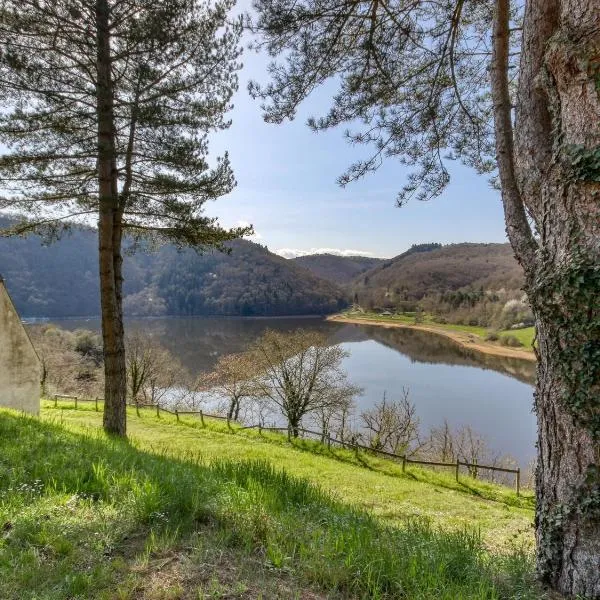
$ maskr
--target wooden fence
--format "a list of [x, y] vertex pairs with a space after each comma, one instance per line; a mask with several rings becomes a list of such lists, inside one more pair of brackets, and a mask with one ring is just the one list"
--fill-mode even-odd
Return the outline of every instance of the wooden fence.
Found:
[[[402, 463], [402, 471], [405, 472], [407, 464], [416, 464], [428, 466], [444, 467], [454, 469], [457, 483], [459, 481], [460, 467], [466, 467], [476, 477], [477, 471], [481, 469], [507, 473], [515, 475], [515, 486], [517, 497], [520, 493], [520, 468], [514, 469], [476, 463], [471, 463], [459, 460], [451, 463], [447, 462], [430, 461], [411, 458], [405, 455], [400, 455], [368, 446], [360, 444], [355, 441], [348, 442], [336, 439], [328, 435], [323, 436], [322, 432], [317, 432], [300, 428], [299, 427], [298, 432], [306, 434], [313, 435], [325, 440], [328, 447], [334, 444], [344, 447], [356, 450], [360, 449], [367, 452], [383, 456]], [[281, 431], [289, 433], [289, 427], [264, 427], [260, 425], [243, 426], [241, 429], [253, 429], [275, 431]]]
[[[471, 463], [459, 460], [451, 463], [447, 462], [429, 461], [416, 459], [360, 444], [354, 440], [349, 442], [337, 439], [319, 432], [298, 428], [298, 433], [312, 435], [318, 438], [330, 448], [332, 444], [357, 451], [361, 450], [388, 458], [402, 463], [402, 472], [405, 472], [407, 464], [415, 464], [434, 467], [450, 468], [454, 469], [456, 481], [459, 482], [460, 467], [466, 467], [474, 478], [477, 473], [480, 469], [514, 474], [516, 494], [520, 496], [520, 468], [514, 469], [476, 463]], [[232, 420], [237, 426], [239, 423], [225, 416], [206, 413], [201, 410], [197, 411], [189, 410], [171, 410], [155, 404], [156, 416], [160, 417], [161, 411], [175, 416], [178, 422], [181, 415], [199, 415], [203, 427], [205, 424], [204, 417], [227, 421], [228, 428], [233, 431], [231, 424]], [[55, 408], [59, 400], [73, 400], [76, 408], [79, 402], [95, 402], [95, 410], [99, 411], [98, 402], [103, 401], [100, 397], [93, 400], [80, 398], [73, 396], [57, 394], [53, 396]], [[290, 438], [291, 431], [289, 427], [267, 427], [259, 425], [242, 426], [235, 428], [239, 431], [256, 429], [260, 432], [265, 431], [271, 431], [286, 432]], [[152, 406], [131, 404], [133, 406], [150, 408]]]
[[[173, 410], [162, 407], [158, 404], [154, 405], [132, 403], [128, 405], [138, 408], [156, 408], [156, 416], [160, 417], [160, 412], [165, 412], [175, 416], [179, 422], [179, 415], [199, 415], [204, 426], [204, 417], [215, 419], [226, 420], [230, 424], [232, 421], [238, 425], [238, 422], [225, 416], [205, 413], [204, 411], [199, 411], [187, 410], [182, 411], [177, 409]], [[104, 402], [104, 398], [97, 398], [93, 399], [80, 397], [72, 395], [55, 394], [51, 397], [54, 401], [54, 406], [57, 407], [59, 400], [73, 401], [76, 409], [79, 402], [91, 402], [95, 403], [95, 410], [99, 412], [99, 402]]]

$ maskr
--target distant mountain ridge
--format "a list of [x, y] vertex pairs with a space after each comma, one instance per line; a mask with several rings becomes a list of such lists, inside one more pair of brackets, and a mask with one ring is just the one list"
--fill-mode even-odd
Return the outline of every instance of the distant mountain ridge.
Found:
[[292, 259], [296, 263], [307, 269], [319, 277], [323, 278], [340, 285], [348, 284], [362, 273], [371, 269], [384, 262], [385, 259], [356, 255], [357, 256], [343, 256], [325, 253], [302, 256]]
[[523, 285], [523, 273], [509, 244], [491, 244], [463, 243], [443, 246], [439, 244], [424, 244], [415, 246], [404, 253], [390, 260], [386, 261], [359, 275], [349, 286], [354, 301], [365, 306], [394, 306], [404, 301], [417, 301], [431, 294], [438, 294], [467, 288], [489, 290], [520, 290]]
[[[154, 252], [141, 252], [125, 256], [124, 306], [126, 314], [139, 316], [186, 315], [274, 316], [333, 313], [345, 308], [351, 301], [367, 308], [387, 308], [405, 310], [424, 298], [460, 290], [521, 290], [524, 276], [508, 244], [420, 244], [391, 259], [323, 254], [287, 259], [272, 253], [266, 247], [244, 240], [230, 243], [231, 255], [212, 251], [201, 256], [192, 250], [179, 251], [169, 244]], [[78, 227], [63, 239], [49, 246], [42, 246], [37, 235], [26, 238], [0, 238], [0, 271], [21, 315], [28, 317], [94, 316], [100, 314], [96, 230]], [[12, 221], [0, 215], [0, 228], [8, 227]]]
[[[124, 257], [124, 307], [126, 314], [139, 316], [184, 315], [278, 316], [286, 315], [327, 314], [342, 310], [347, 304], [347, 294], [335, 284], [319, 278], [299, 265], [274, 254], [264, 247], [243, 239], [230, 243], [231, 255], [214, 251], [201, 255], [192, 250], [179, 251], [169, 244], [153, 252], [140, 252]], [[39, 237], [15, 238], [0, 238], [0, 271], [22, 317], [55, 317], [94, 316], [100, 314], [97, 254], [97, 232], [92, 229], [77, 227], [61, 240], [49, 246], [42, 246]], [[0, 228], [8, 227], [12, 221], [0, 215]]]

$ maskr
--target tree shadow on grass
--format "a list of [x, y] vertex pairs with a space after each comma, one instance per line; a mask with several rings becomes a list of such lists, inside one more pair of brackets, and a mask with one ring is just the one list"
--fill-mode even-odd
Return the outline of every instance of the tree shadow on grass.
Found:
[[206, 464], [140, 450], [126, 441], [106, 438], [102, 433], [80, 433], [61, 426], [4, 412], [0, 412], [0, 486], [6, 531], [0, 547], [0, 579], [7, 600], [38, 597], [100, 597], [133, 576], [133, 562], [143, 559], [148, 548], [174, 548], [187, 536], [210, 525], [217, 532], [222, 547], [234, 547], [249, 555], [261, 556], [276, 568], [285, 568], [302, 582], [315, 585], [347, 597], [397, 597], [401, 594], [424, 599], [493, 598], [497, 577], [482, 554], [479, 537], [471, 532], [441, 532], [424, 523], [388, 527], [360, 509], [345, 505], [315, 486], [261, 461], [217, 461]]

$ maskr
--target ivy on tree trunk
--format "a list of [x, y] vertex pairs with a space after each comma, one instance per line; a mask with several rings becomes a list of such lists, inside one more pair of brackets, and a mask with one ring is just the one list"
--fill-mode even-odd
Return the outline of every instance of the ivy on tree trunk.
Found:
[[538, 446], [536, 526], [538, 572], [543, 582], [564, 594], [600, 598], [600, 17], [600, 0], [453, 0], [446, 2], [369, 0], [351, 4], [328, 0], [254, 0], [257, 16], [250, 24], [256, 36], [255, 46], [272, 54], [271, 82], [249, 86], [253, 95], [263, 100], [266, 120], [277, 123], [294, 117], [298, 105], [319, 85], [332, 78], [340, 86], [326, 115], [311, 117], [308, 124], [316, 131], [350, 123], [349, 141], [373, 147], [371, 156], [354, 164], [338, 179], [342, 186], [378, 168], [385, 159], [396, 158], [413, 169], [398, 196], [399, 206], [412, 198], [427, 200], [440, 194], [449, 182], [448, 160], [457, 159], [481, 172], [489, 172], [501, 189], [507, 235], [525, 274], [526, 290], [536, 319], [538, 364], [535, 407], [538, 419]]

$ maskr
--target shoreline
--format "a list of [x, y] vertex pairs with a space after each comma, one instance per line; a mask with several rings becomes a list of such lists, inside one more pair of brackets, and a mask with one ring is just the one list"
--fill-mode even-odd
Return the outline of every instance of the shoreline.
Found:
[[464, 347], [486, 354], [511, 358], [517, 358], [534, 362], [537, 360], [533, 351], [525, 350], [520, 350], [513, 348], [495, 345], [485, 341], [475, 334], [457, 331], [426, 325], [405, 323], [379, 320], [367, 318], [347, 317], [338, 314], [326, 317], [327, 321], [352, 324], [377, 326], [387, 328], [399, 328], [419, 330], [443, 336], [450, 339]]

